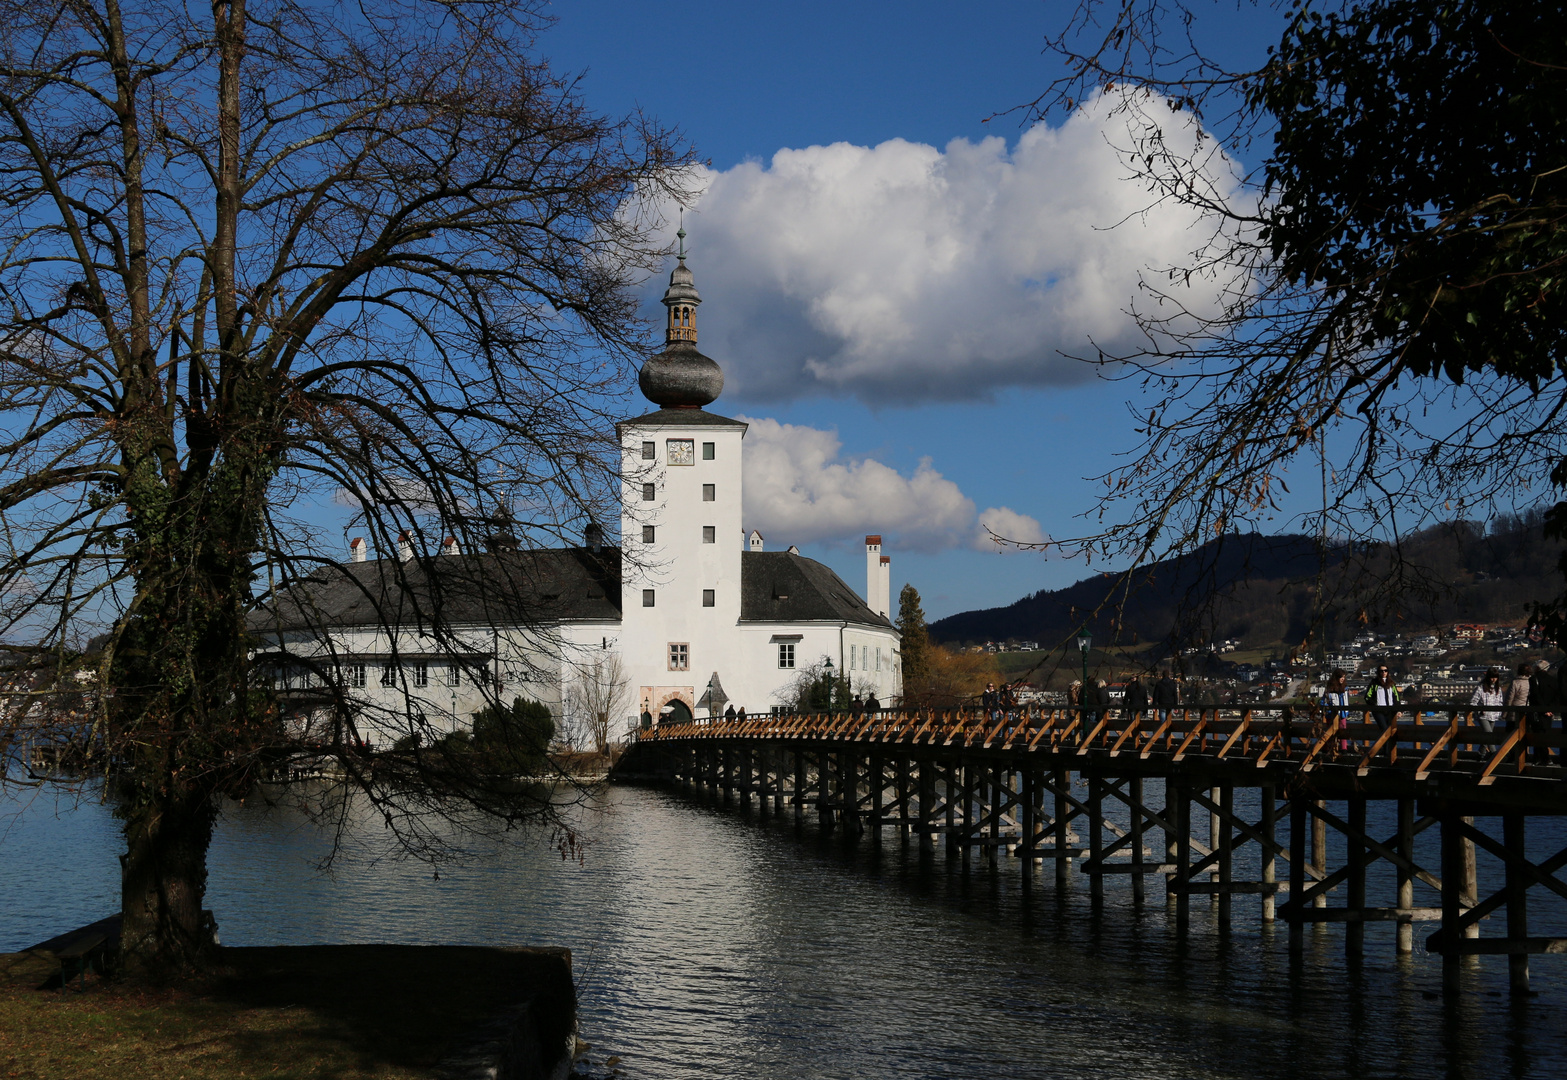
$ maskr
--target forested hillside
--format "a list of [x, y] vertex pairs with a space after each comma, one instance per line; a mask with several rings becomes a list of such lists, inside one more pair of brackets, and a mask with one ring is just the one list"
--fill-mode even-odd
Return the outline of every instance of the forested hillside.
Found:
[[1124, 573], [1101, 573], [1063, 589], [1037, 592], [1005, 607], [961, 613], [930, 624], [932, 640], [953, 644], [1011, 640], [1037, 640], [1043, 647], [1055, 646], [1087, 622], [1098, 644], [1156, 644], [1173, 649], [1235, 637], [1250, 648], [1275, 644], [1336, 643], [1367, 627], [1419, 631], [1449, 623], [1523, 621], [1533, 602], [1552, 599], [1562, 591], [1561, 544], [1544, 540], [1539, 514], [1502, 518], [1488, 528], [1473, 522], [1451, 522], [1405, 537], [1397, 545], [1323, 546], [1307, 535], [1226, 534], [1185, 557]]

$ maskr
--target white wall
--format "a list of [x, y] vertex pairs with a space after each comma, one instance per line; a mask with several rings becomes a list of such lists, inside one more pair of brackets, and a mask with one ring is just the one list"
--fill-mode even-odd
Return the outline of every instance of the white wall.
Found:
[[[741, 447], [745, 427], [674, 423], [621, 426], [624, 459], [622, 532], [623, 576], [621, 637], [623, 662], [640, 711], [644, 701], [655, 716], [666, 699], [674, 693], [695, 707], [715, 670], [729, 696], [736, 697], [730, 673], [738, 671], [741, 660], [735, 631], [740, 613], [742, 530]], [[688, 439], [692, 442], [694, 461], [689, 465], [669, 464], [670, 441]], [[671, 670], [669, 656], [673, 642], [688, 646], [688, 670]], [[651, 546], [642, 542], [643, 526], [653, 526], [656, 538]], [[653, 443], [654, 459], [646, 462], [641, 455], [644, 441]], [[643, 499], [643, 484], [653, 483], [656, 497], [651, 503]], [[701, 606], [704, 589], [715, 591], [714, 607]], [[644, 607], [643, 590], [653, 589], [655, 606]], [[703, 458], [703, 443], [713, 443], [714, 459]], [[713, 485], [714, 500], [704, 501], [703, 485]], [[704, 526], [713, 529], [713, 543], [704, 542]]]

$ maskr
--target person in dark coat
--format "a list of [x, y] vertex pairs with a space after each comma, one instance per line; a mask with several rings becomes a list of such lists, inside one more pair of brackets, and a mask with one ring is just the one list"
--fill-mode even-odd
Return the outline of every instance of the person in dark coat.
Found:
[[[1559, 695], [1559, 683], [1555, 673], [1550, 672], [1550, 661], [1542, 659], [1536, 663], [1530, 681], [1530, 705], [1534, 710], [1530, 716], [1530, 728], [1532, 732], [1549, 733], [1553, 726], [1553, 714], [1561, 711], [1561, 699]], [[1550, 759], [1550, 747], [1535, 747], [1533, 752], [1537, 760], [1544, 762]]]
[[1169, 719], [1170, 712], [1180, 706], [1180, 697], [1178, 688], [1174, 679], [1166, 671], [1155, 684], [1152, 697], [1154, 708], [1158, 711], [1160, 724]]
[[726, 721], [733, 722], [736, 720], [736, 710], [732, 702], [727, 708], [723, 714]]
[[864, 710], [869, 713], [876, 713], [880, 711], [882, 707], [873, 689], [864, 702]]
[[1123, 696], [1123, 708], [1125, 717], [1128, 722], [1147, 711], [1149, 701], [1147, 690], [1139, 678], [1134, 675], [1126, 685]]

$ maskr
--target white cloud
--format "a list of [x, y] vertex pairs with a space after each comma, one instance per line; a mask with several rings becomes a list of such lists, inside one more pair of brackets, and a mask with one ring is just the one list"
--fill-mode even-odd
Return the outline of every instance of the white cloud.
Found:
[[[1003, 506], [989, 508], [979, 514], [978, 525], [973, 545], [977, 550], [1011, 553], [1019, 551], [1015, 544], [1027, 544], [1042, 545], [1048, 543], [1049, 538], [1038, 521], [1032, 517]], [[1034, 550], [1044, 551], [1042, 547]]]
[[[754, 400], [787, 398], [820, 392], [853, 394], [872, 404], [982, 397], [1005, 386], [1074, 382], [1087, 376], [1084, 366], [1058, 355], [1090, 353], [1090, 339], [1110, 348], [1131, 347], [1139, 337], [1126, 313], [1146, 269], [1180, 265], [1212, 239], [1213, 225], [1191, 208], [1153, 201], [1145, 182], [1130, 179], [1120, 153], [1135, 142], [1125, 123], [1098, 105], [1073, 115], [1061, 127], [1035, 126], [1009, 147], [1004, 139], [954, 140], [943, 149], [897, 139], [870, 148], [845, 143], [777, 151], [770, 163], [748, 162], [722, 172], [703, 171], [706, 192], [686, 222], [692, 267], [705, 301], [699, 319], [702, 349], [725, 367], [729, 388]], [[1166, 114], [1171, 141], [1195, 138], [1184, 117]], [[1194, 309], [1213, 309], [1217, 296], [1195, 285], [1187, 301]], [[662, 291], [662, 277], [649, 284], [653, 296]]]
[[925, 457], [909, 477], [871, 458], [840, 460], [841, 441], [834, 432], [767, 419], [740, 417], [750, 425], [745, 441], [744, 474], [744, 527], [758, 529], [774, 546], [856, 538], [868, 533], [880, 533], [896, 546], [927, 552], [966, 545], [995, 550], [981, 523], [1010, 538], [1028, 541], [1045, 539], [1038, 521], [1006, 508], [991, 508], [977, 514], [975, 503]]

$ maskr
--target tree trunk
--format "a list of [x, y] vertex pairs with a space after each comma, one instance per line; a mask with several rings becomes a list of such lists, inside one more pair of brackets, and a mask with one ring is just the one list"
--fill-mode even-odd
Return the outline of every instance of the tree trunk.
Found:
[[127, 851], [122, 857], [122, 960], [128, 973], [154, 976], [175, 975], [204, 966], [213, 944], [212, 928], [206, 925], [202, 913], [206, 882], [206, 855], [215, 816], [210, 795], [159, 796], [134, 809], [122, 810]]

